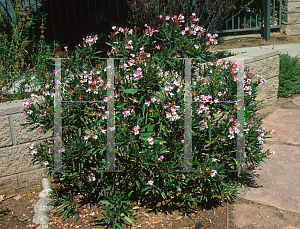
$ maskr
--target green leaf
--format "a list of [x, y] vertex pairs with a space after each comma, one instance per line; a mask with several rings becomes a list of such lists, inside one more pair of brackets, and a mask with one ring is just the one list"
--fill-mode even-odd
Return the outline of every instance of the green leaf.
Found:
[[209, 134], [210, 144], [212, 141], [212, 133], [210, 120], [208, 120], [208, 124]]
[[39, 125], [36, 126], [28, 130], [27, 131], [27, 132], [31, 132], [39, 127]]
[[105, 41], [106, 44], [112, 47], [116, 45], [106, 42]]
[[144, 130], [151, 124], [148, 124], [140, 128], [140, 131]]
[[140, 188], [140, 184], [138, 180], [135, 181], [138, 188], [139, 190]]
[[[142, 193], [150, 188], [146, 187], [143, 189], [142, 189], [141, 193], [142, 191]], [[146, 194], [147, 194], [147, 193], [146, 192]]]
[[28, 126], [35, 123], [34, 121], [30, 123], [21, 124], [21, 126]]
[[144, 102], [142, 112], [143, 112], [143, 116], [145, 116], [145, 106], [146, 104]]
[[66, 206], [67, 208], [67, 204], [64, 204], [58, 208], [57, 207], [57, 211], [59, 211], [65, 208]]
[[144, 95], [142, 95], [139, 102], [140, 104], [141, 102], [144, 97]]
[[128, 103], [123, 103], [119, 105], [116, 107], [120, 108], [126, 105]]
[[153, 131], [153, 127], [157, 124], [152, 124], [154, 125], [150, 125], [148, 128], [148, 131]]
[[168, 142], [165, 140], [160, 139], [156, 138], [154, 138], [153, 141], [155, 142], [157, 142], [161, 143], [159, 142], [166, 143]]
[[137, 93], [139, 90], [140, 89], [124, 89], [124, 93]]
[[126, 216], [124, 218], [130, 226], [131, 224], [132, 226], [133, 221], [134, 222], [136, 221]]
[[[115, 224], [114, 227], [113, 229], [116, 227], [115, 226], [118, 226], [120, 229], [124, 229], [120, 224], [116, 223], [116, 225]], [[115, 221], [116, 221], [116, 220], [115, 219]]]
[[149, 132], [140, 133], [141, 138], [142, 137], [148, 137], [156, 133], [153, 131]]
[[101, 201], [99, 201], [103, 204], [112, 205], [109, 201], [105, 200]]
[[[111, 213], [112, 215], [114, 212], [112, 210], [104, 206], [102, 206], [106, 211], [107, 212]], [[101, 200], [100, 202], [102, 202]]]

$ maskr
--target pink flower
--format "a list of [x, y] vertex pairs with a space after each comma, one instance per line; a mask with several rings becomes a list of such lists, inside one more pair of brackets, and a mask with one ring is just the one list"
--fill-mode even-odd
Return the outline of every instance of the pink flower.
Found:
[[148, 139], [150, 145], [153, 145], [154, 144], [153, 139], [154, 138], [150, 137]]
[[161, 160], [165, 157], [161, 156], [158, 158], [158, 161], [163, 161]]
[[139, 134], [139, 130], [138, 129], [140, 128], [139, 125], [136, 126], [132, 129], [134, 129], [134, 133], [135, 135]]
[[97, 135], [93, 135], [93, 138], [96, 139], [99, 137]]
[[185, 175], [182, 175], [183, 180], [185, 177]]
[[211, 177], [214, 177], [217, 172], [216, 170], [211, 170]]
[[43, 162], [44, 165], [47, 166], [49, 164], [48, 161]]
[[275, 155], [275, 151], [271, 151], [273, 152], [270, 154]]
[[147, 185], [148, 184], [149, 185], [153, 185], [154, 182], [152, 180], [148, 181]]
[[218, 160], [216, 158], [212, 158], [212, 162], [216, 162]]
[[88, 182], [95, 181], [96, 180], [93, 174], [94, 173], [90, 173], [88, 176]]
[[89, 136], [88, 137], [87, 135], [83, 137], [85, 138], [83, 139], [88, 140]]
[[37, 150], [35, 149], [31, 151], [31, 153], [32, 155], [37, 153]]
[[159, 46], [155, 46], [156, 49], [160, 50], [161, 47]]

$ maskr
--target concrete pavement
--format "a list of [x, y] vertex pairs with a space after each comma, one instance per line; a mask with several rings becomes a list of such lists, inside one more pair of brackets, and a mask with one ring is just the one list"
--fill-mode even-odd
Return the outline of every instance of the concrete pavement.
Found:
[[227, 54], [230, 52], [235, 53], [235, 55], [246, 53], [251, 51], [263, 49], [274, 50], [279, 50], [279, 53], [289, 54], [290, 56], [295, 57], [298, 55], [299, 60], [300, 58], [300, 43], [296, 44], [278, 45], [265, 46], [251, 47], [235, 49], [219, 50], [216, 46], [216, 51], [221, 52], [223, 52]]

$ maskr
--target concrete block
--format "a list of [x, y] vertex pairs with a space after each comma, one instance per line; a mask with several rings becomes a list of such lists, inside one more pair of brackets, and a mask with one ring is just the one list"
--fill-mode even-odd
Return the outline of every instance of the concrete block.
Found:
[[[247, 68], [248, 66], [250, 72], [252, 72], [253, 71], [255, 75], [257, 74], [261, 76], [262, 76], [263, 79], [266, 79], [267, 77], [267, 59], [263, 59], [265, 60], [261, 60], [247, 65]], [[252, 81], [254, 83], [256, 83], [258, 81], [258, 77], [255, 76]]]
[[296, 12], [300, 13], [300, 1], [287, 1], [286, 4], [287, 13]]
[[45, 173], [46, 169], [46, 167], [44, 168], [38, 169], [22, 173], [18, 174], [18, 182], [19, 188], [26, 187], [30, 186], [29, 185], [29, 184], [36, 183], [40, 183], [42, 179], [47, 177]]
[[25, 149], [28, 148], [25, 143], [21, 145], [16, 146], [1, 148], [0, 151], [0, 177], [2, 177], [20, 173], [37, 169], [41, 169], [41, 165], [38, 163], [34, 164], [36, 165], [31, 165], [31, 159], [33, 159], [33, 155], [25, 155], [26, 152]]
[[298, 24], [300, 21], [300, 11], [295, 13], [290, 13], [286, 14], [286, 17], [285, 22], [288, 23]]
[[8, 176], [2, 177], [0, 179], [0, 189], [3, 193], [3, 191], [17, 189], [18, 187], [18, 182], [17, 175], [12, 175]]
[[[23, 106], [23, 100], [18, 100], [14, 101], [10, 101], [3, 103], [0, 104], [0, 116], [1, 116], [12, 114], [23, 113], [25, 112], [21, 109]], [[39, 98], [35, 98], [33, 104], [42, 103], [46, 102], [45, 101], [44, 97], [40, 96], [37, 97]]]
[[7, 117], [0, 117], [0, 148], [3, 147], [12, 146], [11, 131], [10, 133], [9, 118]]
[[21, 126], [21, 124], [27, 123], [26, 116], [27, 115], [21, 114], [17, 114], [12, 116], [13, 123], [16, 139], [17, 144], [27, 143], [28, 142], [33, 141], [36, 139], [42, 139], [51, 137], [53, 133], [54, 132], [50, 130], [45, 134], [44, 135], [40, 126], [36, 129], [31, 132], [27, 132], [29, 129], [37, 125], [38, 124], [34, 124], [29, 126]]
[[279, 81], [278, 77], [274, 77], [270, 79], [268, 79], [266, 83], [261, 83], [263, 84], [258, 85], [257, 89], [258, 89], [256, 100], [259, 101], [263, 101], [266, 99], [273, 98], [271, 97], [277, 96], [278, 91]]
[[268, 74], [267, 79], [272, 78], [279, 75], [280, 61], [279, 55], [276, 56], [268, 58]]
[[300, 23], [296, 24], [292, 24], [282, 23], [282, 26], [281, 31], [285, 33], [286, 35], [291, 36], [296, 35], [300, 35]]

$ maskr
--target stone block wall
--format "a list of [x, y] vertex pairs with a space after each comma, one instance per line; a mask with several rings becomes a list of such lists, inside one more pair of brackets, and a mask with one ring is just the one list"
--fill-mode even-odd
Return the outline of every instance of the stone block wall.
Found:
[[[23, 101], [13, 101], [0, 104], [0, 190], [7, 190], [20, 188], [28, 186], [28, 184], [40, 182], [41, 178], [46, 177], [45, 173], [45, 167], [38, 164], [31, 165], [31, 156], [26, 156], [25, 153], [26, 143], [31, 142], [38, 142], [51, 136], [51, 133], [43, 134], [40, 128], [38, 128], [31, 132], [26, 132], [32, 127], [25, 127], [20, 125], [26, 122], [26, 117], [20, 108], [23, 107]], [[36, 104], [37, 100], [33, 103]], [[42, 99], [44, 98], [40, 97], [38, 98]]]
[[[226, 59], [226, 60], [230, 60], [236, 58], [248, 57], [245, 60], [245, 64], [249, 69], [249, 71], [262, 76], [262, 79], [266, 79], [266, 83], [260, 84], [257, 89], [258, 90], [256, 100], [260, 102], [265, 101], [259, 107], [260, 113], [264, 113], [264, 110], [266, 107], [276, 105], [279, 83], [279, 77], [278, 79], [279, 71], [279, 67], [280, 63], [279, 52], [278, 50], [274, 51], [267, 50], [263, 48], [262, 50], [250, 52], [242, 54], [237, 55]], [[253, 78], [253, 83], [258, 82], [258, 77]]]
[[280, 30], [280, 32], [282, 32], [286, 34], [287, 35], [300, 35], [300, 0], [283, 0], [282, 3], [282, 24]]
[[[52, 132], [49, 131], [47, 134], [43, 135], [42, 130], [39, 128], [31, 132], [26, 131], [32, 127], [25, 127], [20, 125], [26, 122], [26, 117], [21, 109], [23, 106], [23, 101], [13, 101], [0, 104], [0, 190], [15, 189], [25, 187], [33, 183], [39, 183], [43, 177], [47, 177], [45, 173], [45, 166], [42, 164], [31, 165], [31, 160], [32, 156], [26, 156], [25, 153], [26, 143], [30, 142], [34, 142], [38, 143], [52, 136]], [[264, 109], [275, 104], [277, 99], [277, 95], [279, 83], [278, 79], [279, 71], [279, 52], [262, 49], [251, 53], [237, 55], [226, 59], [227, 60], [232, 60], [237, 57], [248, 57], [245, 61], [246, 66], [249, 66], [250, 70], [267, 80], [266, 84], [259, 85], [257, 101], [262, 101], [267, 100], [261, 107], [260, 113], [263, 113]], [[43, 96], [34, 100], [34, 105], [38, 102], [44, 102]], [[179, 74], [178, 81], [182, 83], [182, 78]]]

